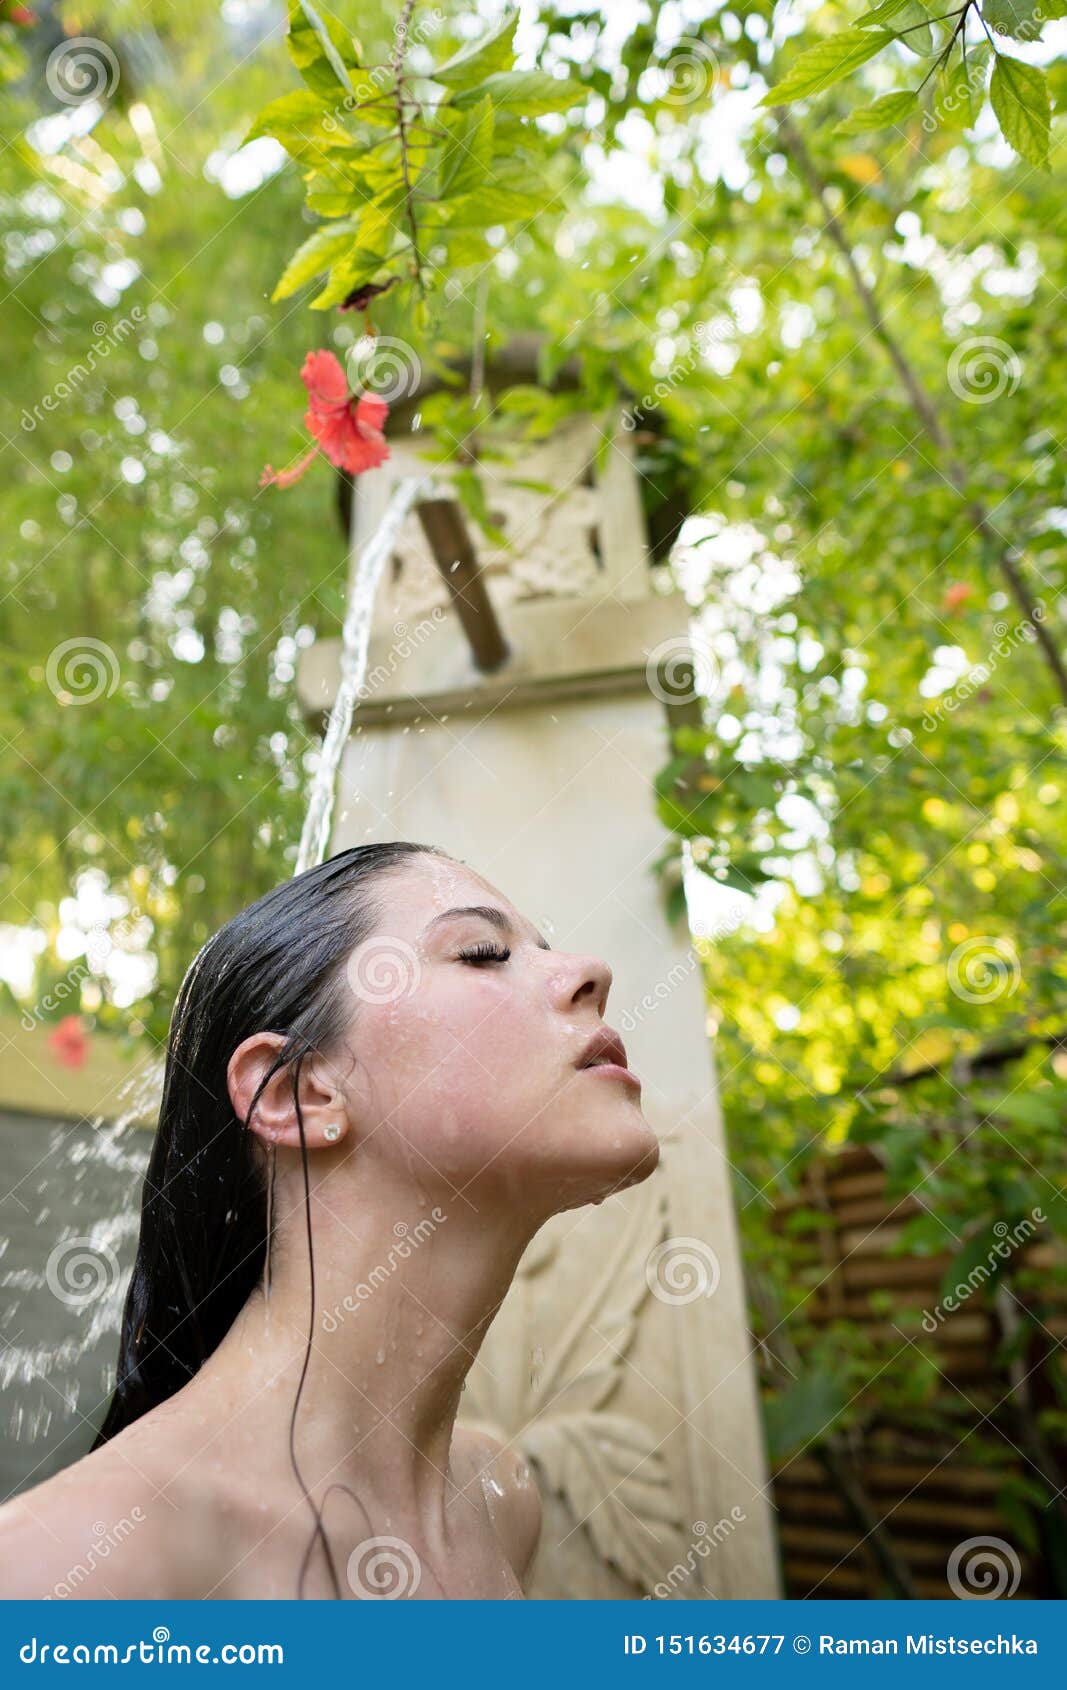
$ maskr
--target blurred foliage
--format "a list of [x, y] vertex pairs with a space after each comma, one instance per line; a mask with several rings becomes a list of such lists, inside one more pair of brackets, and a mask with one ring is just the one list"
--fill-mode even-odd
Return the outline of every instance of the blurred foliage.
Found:
[[[676, 736], [656, 791], [674, 845], [659, 866], [676, 884], [680, 857], [719, 888], [722, 931], [702, 943], [759, 1340], [785, 1329], [806, 1366], [795, 1401], [782, 1388], [770, 1415], [782, 1438], [850, 1435], [887, 1417], [968, 1438], [975, 1459], [1025, 1461], [1005, 1482], [1019, 1531], [1062, 1532], [1047, 1466], [1066, 1422], [1060, 1344], [1040, 1359], [1040, 1386], [985, 1423], [940, 1376], [936, 1350], [906, 1311], [888, 1308], [885, 1340], [811, 1318], [821, 1218], [774, 1220], [826, 1147], [862, 1138], [925, 1207], [900, 1247], [967, 1263], [993, 1228], [1041, 1210], [1043, 1240], [1065, 1231], [1063, 934], [1065, 870], [1063, 604], [1067, 516], [1058, 421], [1067, 336], [1062, 119], [1064, 22], [1004, 0], [942, 14], [919, 0], [877, 8], [888, 40], [798, 87], [813, 47], [880, 28], [861, 6], [686, 8], [650, 0], [636, 8], [526, 8], [513, 44], [504, 9], [414, 6], [397, 60], [396, 7], [296, 8], [298, 81], [280, 8], [67, 7], [68, 33], [104, 36], [121, 74], [93, 119], [52, 95], [44, 70], [64, 35], [50, 9], [17, 43], [31, 63], [4, 90], [14, 144], [0, 163], [8, 325], [0, 356], [9, 404], [3, 658], [3, 921], [44, 934], [35, 996], [70, 965], [55, 947], [62, 909], [88, 868], [99, 872], [159, 973], [132, 1003], [94, 966], [82, 1004], [104, 1022], [162, 1035], [182, 970], [207, 932], [287, 871], [313, 743], [292, 696], [296, 645], [338, 625], [344, 552], [325, 479], [280, 497], [256, 493], [257, 474], [288, 417], [295, 451], [303, 400], [296, 373], [308, 344], [350, 347], [362, 325], [331, 309], [365, 284], [399, 279], [373, 303], [373, 328], [408, 342], [431, 371], [534, 328], [542, 337], [542, 383], [496, 399], [452, 387], [426, 403], [424, 421], [449, 451], [479, 439], [483, 474], [517, 424], [536, 435], [574, 406], [608, 419], [622, 393], [649, 515], [682, 507], [694, 516], [676, 557], [703, 643], [699, 719]], [[1048, 1330], [1055, 1273], [1031, 1274], [1020, 1257], [1000, 1274], [1023, 1324], [1003, 1323], [1005, 1368]], [[88, 703], [48, 684], [57, 649], [74, 637], [102, 642], [117, 657], [117, 684]], [[1048, 96], [1027, 130], [991, 65], [1005, 51]], [[577, 391], [549, 392], [556, 370], [580, 357]], [[416, 128], [405, 141], [395, 120], [398, 97]], [[455, 60], [490, 30], [486, 57]], [[275, 174], [274, 137], [295, 161]], [[468, 505], [489, 508], [472, 470]]]

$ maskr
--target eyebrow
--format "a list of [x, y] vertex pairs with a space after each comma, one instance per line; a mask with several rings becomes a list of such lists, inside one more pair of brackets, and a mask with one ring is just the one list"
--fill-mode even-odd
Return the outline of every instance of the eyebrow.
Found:
[[[450, 919], [473, 916], [484, 919], [504, 934], [513, 934], [516, 930], [512, 922], [504, 911], [494, 906], [482, 905], [473, 905], [457, 907], [439, 914], [428, 923], [424, 932], [428, 932], [439, 923]], [[552, 948], [538, 932], [536, 938], [539, 947], [548, 950]]]

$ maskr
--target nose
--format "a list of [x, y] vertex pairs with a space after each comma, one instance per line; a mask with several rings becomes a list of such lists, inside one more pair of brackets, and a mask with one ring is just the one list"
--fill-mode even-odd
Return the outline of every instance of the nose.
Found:
[[596, 957], [585, 955], [577, 955], [572, 959], [562, 987], [567, 996], [567, 1005], [579, 1003], [590, 997], [595, 1004], [598, 1016], [603, 1017], [613, 978], [612, 970], [607, 963]]

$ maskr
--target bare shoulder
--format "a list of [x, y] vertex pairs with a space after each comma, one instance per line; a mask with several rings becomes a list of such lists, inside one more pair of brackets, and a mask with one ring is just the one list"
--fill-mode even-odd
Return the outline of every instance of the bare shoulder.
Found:
[[517, 1576], [522, 1579], [528, 1570], [539, 1542], [542, 1518], [541, 1498], [530, 1466], [518, 1451], [511, 1449], [487, 1428], [479, 1424], [468, 1423], [455, 1428], [453, 1445], [457, 1468], [465, 1471], [466, 1484], [480, 1484], [494, 1525]]
[[105, 1446], [0, 1506], [0, 1599], [133, 1598], [164, 1594], [157, 1582], [166, 1576], [162, 1561], [164, 1537], [152, 1516], [160, 1510], [152, 1501], [154, 1486], [136, 1468]]

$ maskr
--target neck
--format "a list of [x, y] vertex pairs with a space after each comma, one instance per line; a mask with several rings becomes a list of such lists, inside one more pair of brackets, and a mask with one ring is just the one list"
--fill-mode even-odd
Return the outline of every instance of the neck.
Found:
[[235, 1421], [247, 1430], [249, 1458], [261, 1472], [267, 1448], [289, 1472], [289, 1426], [311, 1326], [312, 1346], [295, 1420], [294, 1449], [304, 1483], [319, 1502], [326, 1485], [349, 1485], [373, 1522], [439, 1522], [452, 1493], [449, 1455], [465, 1379], [539, 1220], [479, 1207], [461, 1195], [431, 1195], [362, 1159], [358, 1175], [359, 1201], [342, 1220], [337, 1199], [345, 1177], [313, 1172], [310, 1207], [314, 1262], [313, 1312], [302, 1173], [279, 1160], [275, 1189], [276, 1232], [270, 1292], [255, 1292], [220, 1345], [193, 1380], [190, 1390], [220, 1392]]

